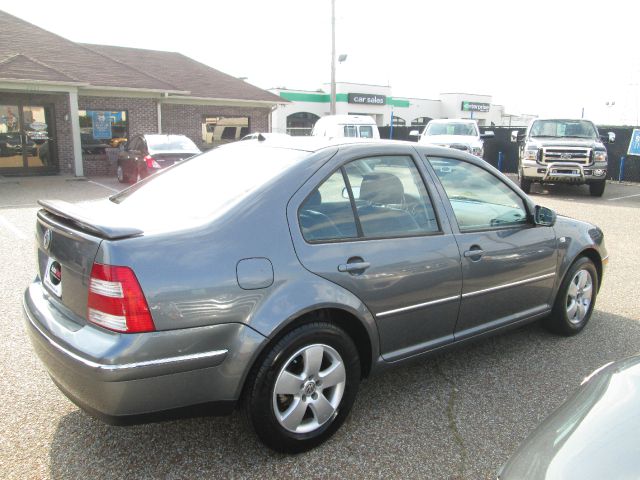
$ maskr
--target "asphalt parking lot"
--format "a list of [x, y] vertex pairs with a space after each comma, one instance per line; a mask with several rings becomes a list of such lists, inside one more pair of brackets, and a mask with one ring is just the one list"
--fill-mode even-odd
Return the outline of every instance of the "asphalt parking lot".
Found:
[[21, 307], [22, 292], [35, 274], [33, 231], [38, 198], [54, 198], [75, 201], [105, 197], [121, 188], [114, 179], [77, 180], [63, 177], [0, 179], [0, 330], [0, 477], [5, 478], [266, 478], [278, 477], [341, 478], [394, 478], [475, 479], [494, 478], [497, 469], [517, 447], [520, 441], [590, 373], [602, 364], [640, 351], [640, 302], [636, 287], [640, 282], [640, 185], [609, 184], [603, 198], [590, 198], [587, 187], [534, 187], [532, 198], [562, 214], [596, 223], [604, 230], [610, 261], [591, 322], [579, 336], [568, 338], [553, 336], [535, 324], [373, 377], [362, 383], [351, 417], [328, 443], [310, 452], [296, 456], [278, 455], [261, 446], [240, 415], [182, 420], [130, 427], [110, 427], [84, 414], [58, 391], [37, 360], [25, 335]]

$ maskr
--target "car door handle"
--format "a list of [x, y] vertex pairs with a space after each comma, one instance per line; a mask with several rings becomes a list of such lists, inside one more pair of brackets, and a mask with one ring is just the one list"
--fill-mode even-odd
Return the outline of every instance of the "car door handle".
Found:
[[342, 264], [338, 265], [338, 272], [354, 272], [363, 271], [370, 267], [370, 262], [355, 262], [351, 263]]
[[484, 250], [483, 250], [479, 248], [473, 249], [472, 247], [472, 249], [465, 251], [463, 255], [468, 258], [471, 257], [480, 257], [484, 254]]

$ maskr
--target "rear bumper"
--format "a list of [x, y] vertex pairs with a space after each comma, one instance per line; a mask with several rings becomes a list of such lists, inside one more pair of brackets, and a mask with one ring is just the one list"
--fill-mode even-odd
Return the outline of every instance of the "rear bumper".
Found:
[[606, 179], [607, 167], [606, 163], [601, 164], [597, 163], [590, 165], [582, 165], [577, 163], [563, 162], [559, 162], [544, 164], [525, 160], [522, 164], [522, 171], [525, 178], [536, 181], [554, 183], [567, 183], [580, 184], [604, 181]]
[[36, 280], [25, 292], [23, 309], [28, 333], [35, 351], [56, 384], [71, 400], [89, 412], [113, 423], [119, 423], [117, 418], [150, 414], [213, 402], [232, 406], [239, 396], [246, 373], [265, 338], [244, 324], [230, 324], [138, 334], [118, 334], [90, 324], [82, 325], [73, 322], [49, 302], [40, 282]]

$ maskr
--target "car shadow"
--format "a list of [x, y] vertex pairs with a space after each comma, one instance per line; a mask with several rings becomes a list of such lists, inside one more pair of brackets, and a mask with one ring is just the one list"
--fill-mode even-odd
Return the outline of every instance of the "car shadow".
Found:
[[337, 477], [352, 478], [414, 475], [424, 478], [490, 478], [528, 433], [575, 389], [584, 377], [603, 364], [637, 353], [640, 337], [640, 321], [597, 310], [583, 333], [569, 338], [551, 335], [537, 323], [390, 370], [363, 382], [352, 413], [343, 426], [329, 442], [309, 452], [294, 456], [276, 454], [258, 442], [239, 411], [228, 417], [204, 417], [125, 427], [108, 426], [77, 409], [60, 419], [51, 442], [49, 464], [51, 478], [177, 478], [230, 477], [249, 478], [282, 476]]

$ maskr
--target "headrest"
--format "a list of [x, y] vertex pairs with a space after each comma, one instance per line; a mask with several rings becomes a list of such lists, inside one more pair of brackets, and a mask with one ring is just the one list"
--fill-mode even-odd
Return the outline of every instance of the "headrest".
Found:
[[375, 204], [402, 204], [404, 201], [404, 189], [402, 183], [399, 178], [392, 174], [388, 173], [369, 174], [364, 176], [360, 189], [360, 199], [368, 201]]

